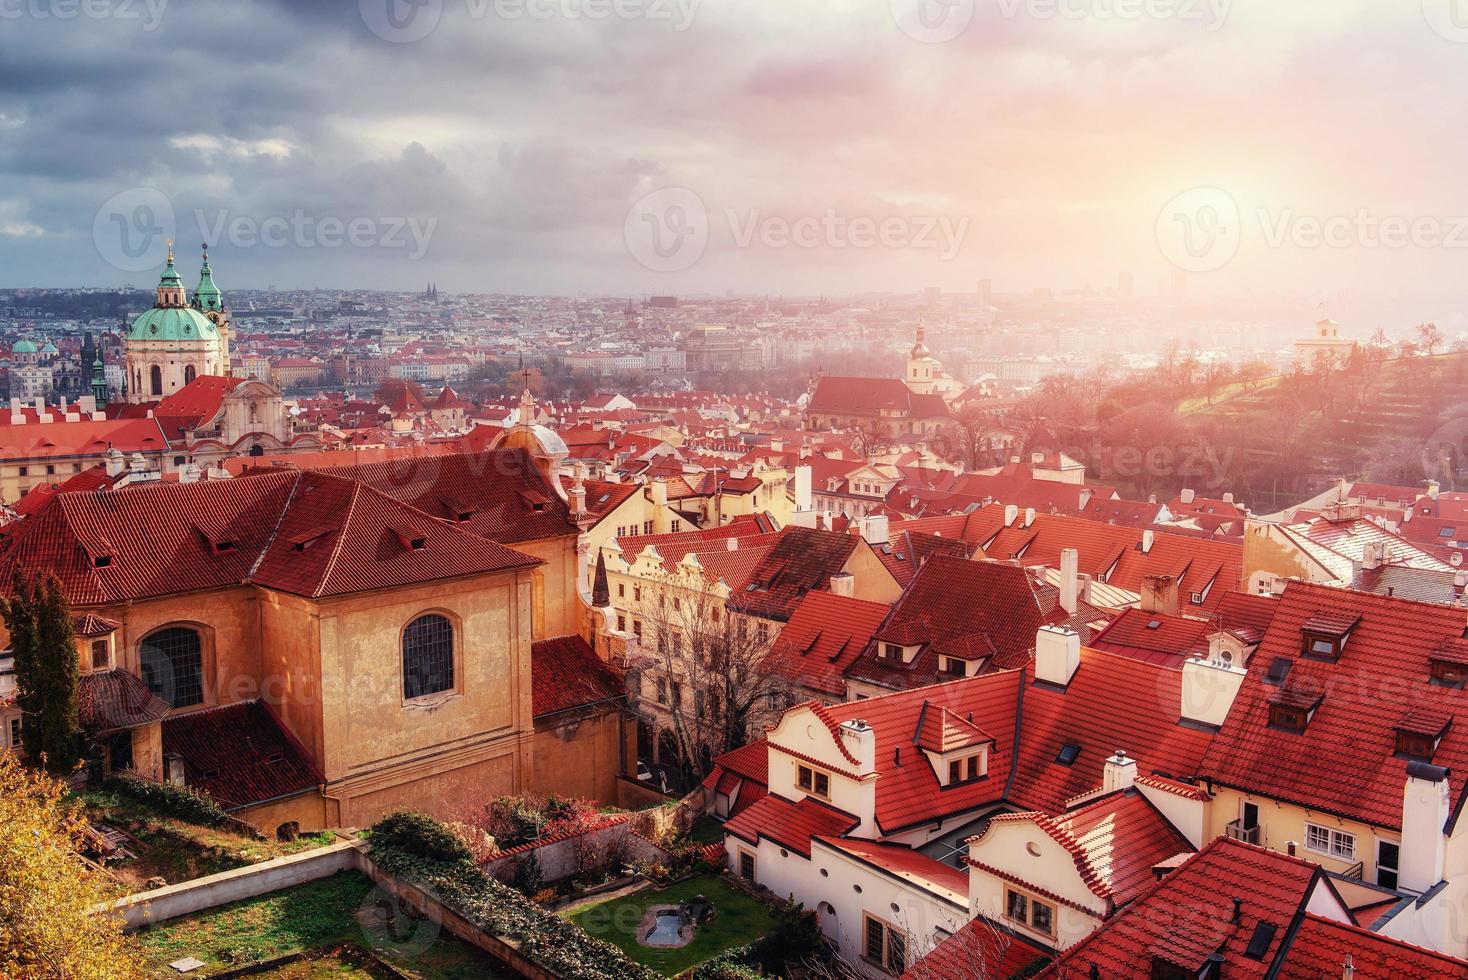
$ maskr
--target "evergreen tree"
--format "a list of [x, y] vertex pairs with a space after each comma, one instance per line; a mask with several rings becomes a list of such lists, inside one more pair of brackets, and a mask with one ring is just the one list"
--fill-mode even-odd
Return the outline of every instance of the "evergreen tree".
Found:
[[78, 695], [79, 669], [69, 604], [56, 577], [50, 575], [44, 583], [16, 574], [11, 597], [0, 608], [11, 637], [17, 686], [17, 701], [22, 711], [22, 747], [31, 759], [41, 761], [53, 772], [69, 772], [80, 758], [80, 733]]

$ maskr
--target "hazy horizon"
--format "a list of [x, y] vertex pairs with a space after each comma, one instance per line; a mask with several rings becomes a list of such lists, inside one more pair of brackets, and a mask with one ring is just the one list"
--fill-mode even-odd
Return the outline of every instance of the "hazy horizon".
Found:
[[725, 294], [802, 296], [907, 293], [930, 286], [967, 294], [988, 278], [997, 292], [1117, 288], [1127, 274], [1137, 295], [1165, 295], [1183, 273], [1190, 297], [1293, 296], [1456, 311], [1468, 224], [1455, 145], [1466, 114], [1455, 83], [1468, 67], [1468, 24], [1446, 0], [1272, 4], [1251, 0], [818, 0], [800, 4], [679, 0], [374, 0], [301, 6], [275, 2], [212, 5], [175, 0], [99, 0], [65, 20], [47, 0], [22, 0], [0, 14], [0, 276], [13, 286], [152, 286], [170, 236], [187, 282], [205, 240], [224, 288], [371, 288], [541, 295]]

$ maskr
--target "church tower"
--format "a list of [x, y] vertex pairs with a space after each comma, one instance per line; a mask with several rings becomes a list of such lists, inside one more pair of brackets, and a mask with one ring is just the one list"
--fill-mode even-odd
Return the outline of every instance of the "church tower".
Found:
[[910, 352], [904, 381], [910, 390], [918, 394], [926, 394], [932, 392], [941, 374], [941, 365], [931, 354], [925, 343], [925, 326], [921, 317], [918, 322], [915, 343]]
[[204, 300], [214, 304], [213, 316], [189, 304], [181, 278], [175, 267], [172, 245], [169, 241], [166, 266], [156, 291], [155, 305], [136, 318], [129, 328], [125, 340], [124, 368], [129, 402], [156, 401], [176, 392], [200, 375], [223, 375], [227, 369], [227, 349], [215, 316], [227, 323], [221, 300], [206, 266], [201, 285], [207, 285], [212, 291]]
[[201, 246], [202, 254], [202, 263], [199, 282], [194, 292], [193, 307], [203, 313], [214, 323], [220, 338], [221, 352], [221, 364], [218, 373], [227, 376], [231, 373], [230, 366], [229, 338], [232, 324], [228, 310], [224, 304], [222, 294], [214, 282], [206, 243]]

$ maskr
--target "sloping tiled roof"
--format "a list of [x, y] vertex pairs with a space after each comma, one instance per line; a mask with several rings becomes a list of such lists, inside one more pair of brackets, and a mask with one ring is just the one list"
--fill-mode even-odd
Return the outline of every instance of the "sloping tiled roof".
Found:
[[1002, 980], [1016, 976], [1037, 962], [1048, 961], [1052, 956], [1051, 952], [999, 923], [980, 917], [975, 917], [956, 933], [946, 939], [904, 973], [901, 980], [957, 980], [971, 978], [992, 978]]
[[1214, 629], [1208, 621], [1145, 611], [1138, 608], [1127, 608], [1091, 641], [1092, 647], [1154, 662], [1176, 666], [1189, 657], [1208, 650], [1207, 636]]
[[159, 720], [171, 710], [169, 704], [153, 694], [143, 681], [124, 670], [115, 669], [84, 674], [78, 678], [78, 702], [80, 721], [85, 730], [98, 732], [135, 727]]
[[[507, 449], [322, 468], [322, 472], [358, 481], [430, 515], [451, 520], [476, 535], [506, 544], [576, 534], [578, 528], [570, 521], [568, 504], [550, 487], [526, 451]], [[459, 519], [467, 511], [467, 519]]]
[[1411, 945], [1355, 926], [1307, 913], [1292, 938], [1277, 976], [1286, 980], [1316, 980], [1323, 977], [1345, 976], [1345, 966], [1349, 962], [1357, 978], [1388, 978], [1392, 980], [1434, 980], [1455, 976], [1468, 976], [1468, 961]]
[[1075, 810], [1053, 817], [1038, 813], [1002, 815], [995, 821], [1031, 820], [1070, 852], [1082, 879], [1094, 893], [1115, 905], [1125, 905], [1154, 883], [1153, 867], [1167, 859], [1194, 849], [1185, 837], [1139, 792], [1134, 790], [1112, 793]]
[[831, 577], [842, 570], [858, 543], [852, 536], [832, 531], [823, 531], [791, 525], [782, 530], [771, 548], [747, 580], [743, 588], [729, 597], [728, 606], [748, 614], [783, 621], [787, 620], [801, 599], [810, 592], [829, 590]]
[[[1225, 956], [1224, 977], [1264, 977], [1285, 941], [1292, 920], [1308, 898], [1320, 873], [1313, 864], [1222, 836], [1150, 888], [1131, 905], [1067, 951], [1040, 977], [1085, 976], [1094, 964], [1102, 978], [1152, 976], [1154, 956], [1181, 968], [1199, 971], [1215, 951]], [[1258, 959], [1243, 955], [1261, 923], [1275, 928]], [[1234, 915], [1234, 898], [1241, 900], [1237, 922]]]
[[[975, 639], [981, 634], [995, 650], [990, 665], [1008, 669], [1028, 662], [1038, 627], [1065, 618], [1057, 603], [1058, 591], [1038, 581], [1025, 569], [1009, 563], [934, 556], [924, 565], [875, 634], [875, 641], [849, 668], [846, 675], [897, 689], [922, 686], [938, 680], [938, 658], [933, 645], [944, 646], [948, 655], [959, 655], [955, 643], [971, 651], [984, 649]], [[910, 664], [878, 657], [878, 644], [885, 640], [902, 645], [926, 644]]]
[[225, 396], [249, 379], [208, 375], [200, 375], [177, 391], [161, 400], [153, 409], [154, 417], [172, 419], [191, 428], [196, 428], [213, 418], [219, 411]]
[[853, 829], [859, 821], [854, 817], [809, 796], [798, 802], [792, 802], [769, 794], [726, 822], [724, 830], [754, 845], [762, 836], [809, 859], [811, 837], [836, 837]]
[[182, 756], [187, 784], [208, 794], [226, 810], [236, 809], [264, 801], [303, 792], [320, 784], [323, 780], [304, 748], [280, 723], [266, 706], [256, 700], [177, 715], [163, 722], [163, 752]]
[[890, 609], [888, 605], [819, 591], [807, 593], [795, 608], [771, 651], [782, 671], [792, 682], [804, 688], [832, 695], [836, 700], [844, 700], [846, 688], [843, 672], [867, 646], [872, 634]]
[[[1399, 829], [1406, 762], [1395, 755], [1396, 728], [1409, 709], [1429, 710], [1461, 720], [1448, 728], [1431, 761], [1449, 769], [1453, 800], [1462, 795], [1468, 775], [1468, 691], [1429, 683], [1429, 660], [1436, 649], [1463, 637], [1468, 616], [1462, 609], [1291, 581], [1278, 601], [1278, 608], [1231, 709], [1203, 763], [1203, 773], [1219, 783], [1387, 828]], [[1282, 691], [1265, 677], [1277, 657], [1292, 664], [1283, 689], [1292, 698], [1320, 702], [1302, 734], [1270, 728], [1268, 706]], [[1304, 625], [1356, 622], [1336, 663], [1302, 656]]]
[[539, 717], [589, 705], [618, 700], [625, 696], [623, 685], [611, 669], [599, 659], [581, 636], [572, 635], [537, 641], [532, 644], [532, 697], [533, 715]]
[[533, 565], [539, 560], [469, 533], [354, 482], [316, 472], [289, 471], [223, 481], [145, 484], [104, 493], [62, 493], [41, 513], [24, 521], [0, 554], [5, 583], [16, 569], [55, 572], [73, 606], [93, 606], [251, 583], [299, 595], [321, 597]]
[[823, 376], [818, 381], [806, 410], [811, 414], [823, 414], [878, 416], [886, 412], [897, 412], [901, 418], [947, 418], [951, 414], [940, 396], [915, 394], [900, 379]]

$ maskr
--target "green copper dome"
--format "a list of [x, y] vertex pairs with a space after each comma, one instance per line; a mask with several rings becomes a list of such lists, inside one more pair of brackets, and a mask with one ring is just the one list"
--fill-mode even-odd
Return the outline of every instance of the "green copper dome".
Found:
[[154, 307], [144, 312], [133, 321], [128, 334], [128, 340], [147, 341], [175, 341], [186, 342], [217, 339], [218, 335], [215, 325], [202, 313], [190, 307]]
[[37, 346], [31, 341], [22, 339], [18, 341], [12, 346], [12, 354], [32, 354], [37, 353]]
[[212, 279], [212, 270], [205, 252], [199, 282], [193, 294], [193, 304], [196, 308], [206, 311], [217, 311], [223, 309], [222, 294]]

